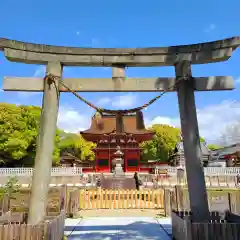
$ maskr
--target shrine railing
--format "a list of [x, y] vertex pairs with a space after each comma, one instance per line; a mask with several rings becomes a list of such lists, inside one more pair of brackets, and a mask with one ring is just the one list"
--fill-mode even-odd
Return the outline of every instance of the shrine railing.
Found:
[[[3, 176], [32, 176], [33, 174], [34, 169], [32, 168], [0, 168], [0, 177]], [[80, 167], [63, 167], [65, 168], [60, 167], [56, 167], [51, 169], [51, 176], [71, 176], [78, 175], [82, 174], [82, 168]]]
[[[205, 175], [211, 175], [209, 176], [216, 175], [220, 175], [235, 176], [239, 174], [240, 176], [240, 167], [207, 167], [205, 168], [204, 169]], [[51, 169], [51, 176], [78, 176], [82, 174], [83, 172], [81, 167], [56, 167]], [[34, 169], [32, 168], [0, 168], [0, 177], [3, 176], [32, 176]], [[164, 170], [170, 175], [176, 175], [177, 173], [177, 168], [175, 167], [156, 167], [155, 170], [155, 174], [161, 174]]]
[[[204, 170], [205, 175], [237, 175], [239, 174], [240, 176], [240, 167], [205, 167]], [[167, 170], [168, 174], [173, 175], [175, 175], [177, 172], [177, 167], [158, 167], [158, 165], [155, 169], [155, 174], [160, 174], [164, 168], [164, 170]]]

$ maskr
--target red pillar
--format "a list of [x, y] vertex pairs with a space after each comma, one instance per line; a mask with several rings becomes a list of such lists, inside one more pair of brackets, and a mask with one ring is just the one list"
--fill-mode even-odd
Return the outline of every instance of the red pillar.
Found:
[[99, 157], [98, 150], [94, 151], [96, 152], [95, 155], [95, 163], [96, 161], [95, 167], [95, 171], [98, 172], [98, 159]]
[[125, 172], [129, 171], [127, 169], [127, 164], [128, 152], [126, 149], [124, 152], [124, 172]]
[[141, 152], [140, 151], [142, 150], [138, 149], [138, 171], [140, 171], [140, 162]]
[[[111, 168], [112, 156], [111, 150], [108, 150], [108, 172], [111, 172]], [[110, 146], [109, 147], [110, 149]]]

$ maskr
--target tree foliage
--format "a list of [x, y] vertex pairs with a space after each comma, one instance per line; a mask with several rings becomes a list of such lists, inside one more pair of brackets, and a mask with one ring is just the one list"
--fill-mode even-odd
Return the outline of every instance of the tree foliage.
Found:
[[16, 199], [15, 194], [19, 193], [20, 191], [20, 185], [18, 180], [17, 177], [9, 177], [7, 182], [4, 186], [4, 187], [0, 189], [0, 198], [2, 201], [5, 197], [7, 200], [8, 211], [13, 209], [10, 209], [10, 202], [12, 199]]
[[[6, 166], [10, 166], [14, 167], [21, 166], [33, 166], [36, 153], [36, 144], [41, 112], [41, 108], [34, 106], [19, 106], [12, 104], [0, 103], [0, 163]], [[172, 127], [168, 125], [157, 125], [152, 126], [151, 130], [153, 130], [156, 134], [153, 140], [141, 143], [141, 147], [143, 148], [142, 160], [159, 160], [163, 162], [167, 162], [170, 155], [174, 152], [176, 145], [180, 140], [180, 129]], [[77, 134], [66, 133], [59, 129], [57, 129], [55, 140], [55, 145], [53, 155], [53, 165], [57, 165], [60, 159], [60, 155], [68, 154], [73, 156], [82, 161], [87, 160], [95, 160], [95, 155], [93, 151], [95, 147], [94, 143], [85, 141], [81, 135]], [[205, 141], [202, 137], [199, 141]]]
[[84, 140], [82, 136], [80, 135], [68, 133], [69, 134], [64, 133], [62, 139], [59, 144], [59, 148], [61, 152], [61, 154], [68, 154], [76, 157], [80, 159], [81, 160], [93, 160], [95, 159], [95, 155], [93, 151], [96, 145], [94, 143]]
[[3, 192], [5, 196], [6, 196], [10, 199], [15, 199], [14, 196], [14, 194], [19, 193], [20, 189], [20, 185], [18, 180], [17, 177], [9, 177], [8, 181], [7, 182], [3, 188]]
[[[0, 155], [1, 163], [8, 166], [15, 165], [13, 166], [29, 165], [33, 165], [34, 160], [36, 152], [36, 142], [38, 133], [39, 123], [41, 112], [41, 108], [34, 106], [19, 106], [12, 104], [0, 103]], [[59, 131], [57, 131], [55, 142], [55, 147], [53, 155], [53, 162], [58, 164], [60, 152], [57, 146], [60, 140], [59, 135]]]
[[143, 147], [143, 154], [142, 159], [145, 160], [154, 160], [158, 159], [163, 162], [167, 162], [169, 157], [173, 152], [176, 146], [176, 145], [180, 140], [180, 129], [172, 127], [168, 125], [157, 124], [152, 126], [153, 127], [149, 130], [153, 130], [155, 132], [155, 136], [153, 140], [144, 142], [142, 143], [141, 147]]

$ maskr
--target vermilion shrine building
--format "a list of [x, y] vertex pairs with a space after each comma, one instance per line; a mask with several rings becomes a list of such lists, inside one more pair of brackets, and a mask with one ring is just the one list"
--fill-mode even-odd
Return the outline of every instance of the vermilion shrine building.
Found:
[[145, 171], [149, 171], [152, 167], [148, 164], [141, 164], [140, 160], [141, 158], [141, 149], [139, 145], [141, 142], [150, 140], [154, 137], [154, 132], [146, 129], [144, 123], [142, 112], [138, 111], [136, 114], [126, 115], [122, 115], [122, 130], [120, 134], [116, 130], [116, 116], [114, 115], [96, 113], [92, 119], [90, 129], [80, 132], [85, 140], [94, 142], [98, 145], [95, 150], [96, 157], [95, 162], [95, 172], [112, 172], [112, 162], [117, 146], [120, 146], [121, 150], [124, 154], [123, 156], [124, 160], [123, 168], [125, 172]]

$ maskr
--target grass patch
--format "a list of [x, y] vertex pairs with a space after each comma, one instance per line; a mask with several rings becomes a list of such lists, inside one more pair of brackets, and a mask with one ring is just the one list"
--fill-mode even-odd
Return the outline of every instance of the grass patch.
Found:
[[[229, 193], [233, 192], [240, 191], [240, 188], [207, 188], [207, 192], [231, 192]], [[188, 191], [188, 188], [183, 187], [182, 189], [185, 191]]]
[[[18, 193], [13, 193], [10, 199], [10, 205], [9, 210], [10, 208], [12, 212], [28, 212], [29, 204], [30, 200], [31, 190], [30, 188], [20, 188]], [[47, 212], [51, 212], [56, 213], [54, 212], [59, 212], [60, 204], [60, 194], [59, 189], [55, 188], [51, 188], [50, 190], [49, 188], [48, 199], [48, 203]], [[2, 193], [2, 197], [4, 194], [4, 188], [0, 188], [0, 196]]]
[[208, 191], [213, 192], [233, 192], [240, 191], [240, 189], [236, 188], [221, 188], [217, 189], [211, 188], [212, 189], [207, 189]]

